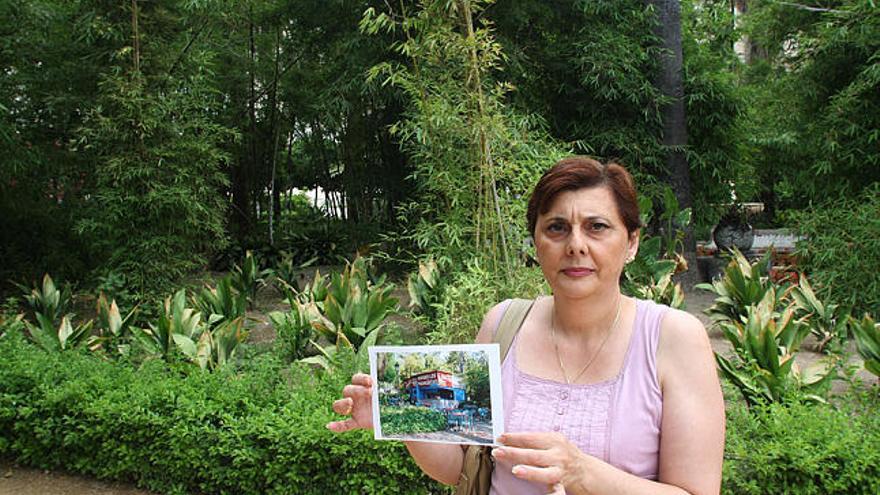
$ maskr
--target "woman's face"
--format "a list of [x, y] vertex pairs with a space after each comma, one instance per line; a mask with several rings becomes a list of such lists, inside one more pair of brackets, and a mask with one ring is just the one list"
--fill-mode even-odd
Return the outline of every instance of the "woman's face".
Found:
[[616, 292], [623, 267], [628, 257], [635, 254], [638, 246], [638, 232], [629, 235], [609, 188], [602, 186], [563, 192], [557, 195], [546, 214], [539, 215], [536, 223], [534, 239], [538, 259], [545, 277], [555, 294], [573, 298], [581, 298], [611, 290]]

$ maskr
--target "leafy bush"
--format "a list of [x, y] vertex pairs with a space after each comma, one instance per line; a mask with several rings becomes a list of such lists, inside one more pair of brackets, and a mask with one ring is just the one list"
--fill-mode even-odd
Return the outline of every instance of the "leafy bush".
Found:
[[390, 406], [382, 406], [380, 412], [382, 419], [382, 431], [384, 435], [408, 434], [415, 433], [442, 431], [446, 426], [446, 419], [443, 413], [426, 407], [412, 406], [404, 406], [400, 407]]
[[517, 269], [511, 274], [486, 268], [486, 264], [478, 259], [468, 261], [465, 269], [450, 276], [450, 281], [444, 290], [434, 319], [429, 322], [430, 332], [425, 336], [428, 342], [436, 344], [473, 342], [486, 312], [494, 305], [508, 298], [529, 298], [550, 293], [540, 269]]
[[643, 235], [636, 258], [625, 266], [625, 279], [622, 289], [624, 293], [643, 299], [647, 299], [679, 309], [683, 308], [685, 304], [684, 293], [680, 284], [673, 281], [673, 276], [676, 272], [677, 262], [669, 259], [662, 259], [661, 237], [648, 237]]
[[344, 375], [315, 375], [304, 366], [286, 370], [269, 354], [262, 355], [237, 374], [226, 368], [213, 373], [182, 374], [162, 361], [149, 361], [140, 369], [75, 353], [47, 354], [16, 337], [0, 339], [0, 455], [14, 458], [20, 463], [46, 469], [63, 469], [97, 477], [130, 481], [158, 493], [311, 494], [344, 493], [399, 494], [446, 493], [444, 489], [421, 473], [400, 443], [374, 441], [368, 432], [337, 435], [323, 427], [333, 416], [329, 406], [343, 386]]
[[864, 364], [865, 368], [876, 376], [880, 377], [880, 326], [867, 314], [860, 320], [856, 320], [850, 317], [849, 324], [855, 337], [858, 351], [864, 360]]
[[722, 321], [720, 325], [724, 335], [733, 346], [736, 358], [732, 361], [716, 352], [715, 357], [723, 376], [729, 379], [741, 392], [749, 405], [765, 402], [784, 402], [797, 397], [800, 391], [813, 400], [822, 400], [819, 394], [827, 392], [829, 382], [836, 374], [835, 360], [829, 358], [815, 363], [802, 372], [795, 364], [794, 356], [805, 338], [809, 333], [809, 328], [803, 321], [794, 319], [795, 309], [793, 303], [780, 312], [776, 311], [777, 300], [774, 289], [770, 288], [758, 305], [746, 307], [747, 316], [740, 321]]
[[868, 392], [863, 394], [855, 393], [844, 398], [840, 405], [791, 403], [787, 405], [771, 404], [749, 409], [735, 405], [727, 410], [727, 434], [722, 493], [733, 495], [791, 494], [795, 495], [851, 495], [880, 493], [880, 450], [876, 449], [880, 441], [880, 417], [875, 413], [880, 404], [875, 393]]
[[291, 362], [304, 358], [313, 332], [307, 312], [297, 300], [291, 300], [292, 308], [289, 312], [274, 311], [268, 315], [276, 334], [274, 345], [280, 357], [286, 362]]
[[836, 199], [831, 203], [817, 206], [795, 216], [796, 231], [806, 239], [797, 243], [797, 253], [800, 257], [803, 269], [811, 275], [820, 297], [829, 298], [851, 307], [856, 314], [874, 311], [880, 306], [880, 278], [875, 274], [880, 262], [880, 221], [880, 186], [874, 186], [855, 199]]
[[780, 287], [769, 278], [769, 268], [772, 254], [769, 250], [766, 255], [753, 264], [744, 255], [734, 248], [731, 253], [731, 258], [721, 278], [710, 283], [698, 284], [697, 288], [707, 290], [716, 294], [715, 304], [706, 310], [713, 322], [720, 322], [729, 321], [734, 322], [741, 321], [748, 315], [747, 308], [758, 305], [772, 291], [774, 295], [773, 310], [780, 306], [787, 293], [784, 287]]

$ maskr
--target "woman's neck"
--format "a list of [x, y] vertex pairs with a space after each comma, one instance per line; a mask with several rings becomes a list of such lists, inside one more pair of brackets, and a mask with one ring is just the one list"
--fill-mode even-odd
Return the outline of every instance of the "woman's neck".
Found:
[[555, 294], [552, 298], [551, 315], [553, 324], [558, 334], [571, 336], [578, 335], [584, 337], [603, 336], [609, 329], [625, 299], [618, 289], [606, 293], [593, 295], [585, 299], [568, 299]]

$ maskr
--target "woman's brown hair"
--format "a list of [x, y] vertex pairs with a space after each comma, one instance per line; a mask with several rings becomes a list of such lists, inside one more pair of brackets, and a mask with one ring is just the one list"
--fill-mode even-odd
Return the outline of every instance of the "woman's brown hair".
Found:
[[630, 235], [641, 227], [637, 195], [632, 177], [624, 167], [614, 162], [604, 164], [594, 159], [582, 156], [572, 156], [561, 160], [543, 174], [535, 187], [528, 204], [527, 217], [529, 232], [534, 236], [538, 215], [547, 213], [556, 197], [563, 192], [603, 186], [611, 190], [618, 211]]

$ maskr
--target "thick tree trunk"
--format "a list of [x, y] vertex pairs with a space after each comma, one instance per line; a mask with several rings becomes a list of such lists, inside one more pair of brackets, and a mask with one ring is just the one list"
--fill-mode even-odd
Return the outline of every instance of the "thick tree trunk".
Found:
[[[672, 188], [681, 209], [693, 207], [689, 167], [684, 150], [688, 138], [684, 100], [680, 4], [679, 0], [649, 0], [658, 14], [657, 34], [663, 46], [663, 52], [657, 86], [665, 97], [669, 98], [670, 102], [662, 108], [663, 128], [663, 145], [668, 148], [667, 164], [668, 182]], [[685, 228], [684, 253], [689, 269], [678, 278], [683, 285], [690, 287], [701, 280], [696, 260], [696, 243], [692, 223]]]

